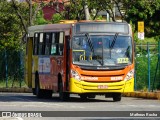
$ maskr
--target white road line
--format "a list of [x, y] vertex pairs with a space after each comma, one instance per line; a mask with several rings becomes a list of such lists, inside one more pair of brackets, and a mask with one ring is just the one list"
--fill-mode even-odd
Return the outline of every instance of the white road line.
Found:
[[19, 117], [0, 117], [0, 120], [25, 120]]

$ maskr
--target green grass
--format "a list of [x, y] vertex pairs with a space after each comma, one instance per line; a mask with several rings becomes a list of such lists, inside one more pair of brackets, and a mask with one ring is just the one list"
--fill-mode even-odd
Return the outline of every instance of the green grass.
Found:
[[6, 80], [0, 80], [0, 88], [6, 88], [6, 87], [10, 88], [14, 87], [13, 88], [17, 87], [18, 88], [23, 87], [27, 87], [27, 86], [24, 81], [23, 79], [21, 82], [17, 80], [9, 79], [7, 83]]

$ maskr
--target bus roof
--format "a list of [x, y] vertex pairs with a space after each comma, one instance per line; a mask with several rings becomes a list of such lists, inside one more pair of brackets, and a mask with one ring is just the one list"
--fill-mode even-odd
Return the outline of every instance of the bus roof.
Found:
[[49, 32], [53, 31], [51, 32], [65, 31], [65, 35], [69, 35], [70, 31], [70, 29], [71, 29], [73, 25], [74, 27], [74, 34], [91, 33], [105, 32], [108, 33], [116, 33], [132, 35], [132, 32], [131, 27], [128, 23], [124, 22], [101, 22], [93, 21], [79, 22], [71, 21], [73, 22], [69, 21], [71, 22], [65, 22], [57, 24], [38, 25], [29, 27], [28, 30], [29, 37], [33, 37], [35, 32]]
[[28, 31], [29, 37], [33, 37], [35, 32], [45, 32], [58, 31], [56, 32], [61, 31], [65, 31], [65, 34], [68, 35], [69, 35], [70, 29], [72, 25], [73, 24], [49, 24], [45, 25], [39, 25], [28, 27]]
[[76, 24], [75, 23], [74, 29], [74, 33], [76, 34], [91, 33], [110, 33], [114, 34], [116, 33], [130, 35], [132, 34], [130, 25], [128, 23], [124, 22], [80, 22]]

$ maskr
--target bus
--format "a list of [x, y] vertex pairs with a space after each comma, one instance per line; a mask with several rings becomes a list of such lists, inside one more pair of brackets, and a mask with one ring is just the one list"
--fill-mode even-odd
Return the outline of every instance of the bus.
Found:
[[68, 100], [71, 94], [75, 94], [79, 95], [82, 100], [90, 98], [94, 98], [98, 95], [104, 95], [106, 98], [109, 97], [113, 98], [113, 101], [121, 101], [122, 93], [134, 91], [134, 47], [133, 36], [131, 27], [128, 23], [124, 22], [95, 22], [97, 21], [67, 22], [63, 22], [56, 24], [38, 25], [29, 27], [28, 32], [26, 45], [25, 68], [25, 80], [28, 86], [38, 98], [48, 97], [51, 98], [53, 93], [58, 93], [60, 100]]

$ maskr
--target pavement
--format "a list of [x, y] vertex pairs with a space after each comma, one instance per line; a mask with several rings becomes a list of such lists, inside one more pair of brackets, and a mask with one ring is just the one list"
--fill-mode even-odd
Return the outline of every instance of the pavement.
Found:
[[[141, 98], [152, 99], [156, 99], [160, 100], [160, 91], [149, 92], [145, 91], [134, 91], [136, 92], [127, 93], [123, 93], [123, 96], [126, 97], [134, 97]], [[0, 88], [0, 92], [11, 92], [26, 93], [30, 93], [33, 91], [29, 88]]]

